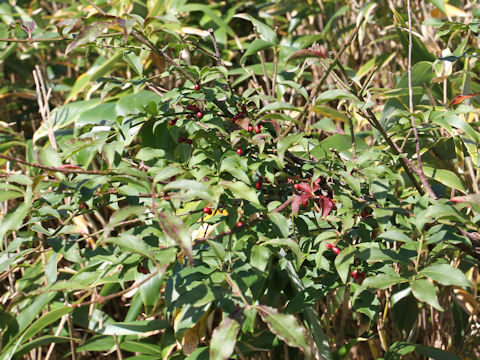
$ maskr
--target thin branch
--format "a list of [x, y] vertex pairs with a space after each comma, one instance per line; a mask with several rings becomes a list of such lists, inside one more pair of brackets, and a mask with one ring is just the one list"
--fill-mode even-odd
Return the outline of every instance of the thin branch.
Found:
[[45, 166], [37, 163], [33, 163], [17, 158], [2, 154], [0, 154], [0, 158], [19, 163], [29, 166], [49, 171], [65, 173], [89, 174], [102, 175], [106, 175], [111, 174], [108, 172], [98, 171], [73, 168], [63, 167], [62, 168], [58, 167]]
[[114, 298], [119, 297], [139, 287], [154, 277], [159, 274], [160, 270], [164, 272], [168, 266], [167, 264], [160, 269], [155, 271], [145, 278], [128, 288], [116, 293], [105, 296], [101, 296], [97, 297], [97, 299], [90, 301], [79, 303], [70, 304], [69, 306], [74, 308], [86, 306], [92, 304], [101, 304], [109, 300]]
[[216, 39], [214, 34], [214, 30], [211, 28], [209, 28], [208, 31], [212, 40], [213, 45], [214, 47], [216, 60], [217, 62], [217, 66], [222, 66], [221, 54], [220, 53]]
[[409, 99], [409, 108], [411, 124], [413, 130], [415, 141], [417, 157], [417, 170], [416, 172], [419, 177], [422, 184], [431, 198], [437, 199], [436, 195], [433, 191], [424, 173], [422, 164], [420, 148], [420, 143], [419, 139], [418, 130], [415, 123], [415, 119], [413, 114], [414, 110], [413, 101], [412, 74], [412, 32], [411, 15], [411, 11], [410, 0], [407, 0], [407, 11], [408, 17], [409, 35], [408, 58], [408, 77]]

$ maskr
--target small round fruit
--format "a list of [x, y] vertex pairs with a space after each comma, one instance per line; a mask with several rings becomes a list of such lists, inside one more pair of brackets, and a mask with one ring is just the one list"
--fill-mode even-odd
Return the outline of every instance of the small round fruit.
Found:
[[236, 151], [238, 155], [242, 155], [243, 151], [240, 147], [239, 148], [238, 147]]
[[333, 246], [332, 249], [332, 251], [336, 254], [334, 255], [338, 255], [341, 251], [337, 246]]
[[257, 181], [256, 184], [256, 189], [259, 190], [262, 188], [262, 181]]
[[203, 208], [203, 212], [206, 214], [212, 214], [212, 211], [211, 207], [207, 207], [209, 206]]
[[190, 119], [194, 116], [191, 114], [187, 114], [186, 117], [188, 119]]
[[329, 243], [325, 243], [327, 244], [325, 245], [327, 249], [332, 249], [333, 248], [333, 244]]
[[199, 91], [200, 90], [200, 86], [197, 82], [194, 86], [194, 90], [197, 91]]
[[190, 145], [194, 144], [193, 143], [193, 140], [189, 139], [185, 139], [184, 142]]
[[248, 132], [249, 132], [253, 131], [253, 127], [254, 126], [250, 125], [248, 127]]
[[177, 121], [177, 118], [176, 118], [174, 119], [173, 119], [169, 121], [169, 125], [175, 125]]
[[294, 184], [294, 186], [293, 186], [295, 190], [299, 190], [300, 187], [299, 184]]
[[359, 277], [360, 273], [356, 268], [355, 270], [353, 270], [350, 274], [350, 275], [353, 279], [357, 279]]
[[199, 111], [196, 113], [197, 118], [201, 118], [200, 119], [204, 116], [203, 112]]
[[182, 143], [185, 142], [186, 139], [184, 138], [178, 138], [177, 142], [178, 140], [178, 143]]
[[261, 128], [260, 127], [259, 125], [255, 125], [254, 130], [254, 132], [258, 134], [259, 133]]
[[236, 225], [237, 228], [240, 228], [244, 226], [243, 222], [242, 221], [238, 221]]

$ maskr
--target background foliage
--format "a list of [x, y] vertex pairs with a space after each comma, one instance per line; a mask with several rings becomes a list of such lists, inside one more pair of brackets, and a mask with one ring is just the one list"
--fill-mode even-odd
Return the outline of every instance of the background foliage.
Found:
[[378, 359], [461, 359], [479, 359], [478, 293], [480, 248], [479, 177], [478, 56], [479, 8], [475, 1], [412, 1], [410, 13], [406, 1], [304, 1], [255, 2], [166, 0], [84, 1], [0, 0], [0, 162], [1, 166], [0, 279], [0, 359], [99, 358], [140, 359]]

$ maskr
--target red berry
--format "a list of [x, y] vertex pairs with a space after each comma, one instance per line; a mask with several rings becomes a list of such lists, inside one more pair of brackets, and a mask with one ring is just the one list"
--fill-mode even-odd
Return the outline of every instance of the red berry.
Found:
[[190, 145], [194, 144], [192, 143], [194, 142], [190, 139], [185, 139], [184, 142]]
[[307, 207], [307, 203], [309, 202], [305, 201], [303, 202], [302, 203], [302, 207], [305, 208]]
[[188, 119], [190, 119], [194, 116], [191, 114], [187, 114], [186, 117]]
[[169, 125], [175, 125], [176, 121], [177, 123], [177, 118], [173, 119], [169, 121]]
[[262, 188], [262, 181], [257, 181], [256, 184], [256, 189], [259, 190]]
[[352, 278], [356, 279], [360, 276], [360, 272], [356, 269], [354, 270], [353, 270], [350, 274]]
[[254, 130], [254, 132], [258, 134], [260, 132], [260, 128], [259, 125], [255, 125]]
[[240, 147], [239, 148], [238, 147], [236, 151], [238, 155], [242, 155], [243, 151]]
[[299, 190], [300, 187], [299, 184], [294, 184], [294, 188], [295, 190]]
[[238, 221], [236, 225], [236, 227], [240, 228], [244, 226], [243, 222], [242, 221]]
[[197, 82], [194, 86], [194, 90], [197, 91], [199, 91], [200, 90], [200, 86]]
[[204, 116], [203, 112], [199, 111], [196, 113], [197, 118], [202, 118]]
[[333, 248], [333, 244], [329, 243], [326, 243], [326, 248], [328, 249], [332, 249]]
[[181, 143], [185, 141], [187, 139], [183, 138], [178, 138], [178, 143]]
[[246, 113], [246, 106], [243, 104], [241, 104], [241, 108], [243, 113]]
[[212, 214], [212, 210], [211, 207], [204, 207], [203, 210], [204, 213], [207, 214]]
[[338, 255], [341, 251], [337, 246], [333, 246], [332, 249], [332, 251], [336, 254], [334, 255]]
[[251, 132], [253, 130], [253, 126], [249, 125], [248, 128], [248, 132]]
[[186, 106], [186, 109], [190, 111], [193, 111], [195, 107], [193, 107], [195, 106], [190, 104]]

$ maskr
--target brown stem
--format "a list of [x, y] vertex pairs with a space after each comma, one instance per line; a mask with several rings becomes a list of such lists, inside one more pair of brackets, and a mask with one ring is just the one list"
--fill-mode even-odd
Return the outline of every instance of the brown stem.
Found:
[[217, 66], [222, 66], [221, 54], [220, 53], [216, 39], [214, 34], [214, 30], [211, 28], [209, 28], [208, 31], [212, 40], [212, 42], [214, 47], [216, 60], [217, 62]]

